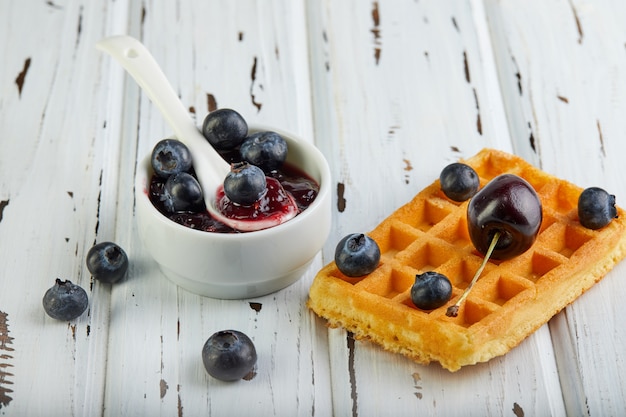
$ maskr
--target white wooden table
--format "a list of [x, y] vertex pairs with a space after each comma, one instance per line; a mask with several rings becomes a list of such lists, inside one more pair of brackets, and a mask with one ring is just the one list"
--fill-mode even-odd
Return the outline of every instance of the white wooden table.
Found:
[[[315, 271], [331, 260], [336, 242], [348, 232], [367, 231], [437, 177], [444, 165], [488, 146], [514, 152], [551, 173], [583, 186], [599, 185], [617, 196], [619, 205], [626, 205], [626, 184], [623, 173], [626, 148], [626, 3], [620, 0], [570, 0], [334, 1], [330, 0], [144, 1], [0, 0], [0, 416], [205, 416], [209, 415], [300, 416], [375, 416], [379, 415], [496, 416], [621, 416], [626, 414], [626, 327], [623, 319], [626, 294], [626, 264], [620, 264], [606, 278], [507, 355], [451, 374], [436, 364], [424, 367], [367, 343], [352, 340], [342, 329], [330, 330], [304, 306]], [[134, 215], [133, 178], [137, 161], [171, 131], [155, 107], [116, 63], [93, 47], [101, 37], [126, 33], [141, 39], [152, 52], [198, 122], [214, 107], [232, 107], [252, 122], [279, 126], [313, 140], [329, 160], [334, 178], [333, 229], [325, 247], [299, 282], [275, 294], [250, 300], [222, 301], [197, 296], [176, 287], [163, 277], [138, 240]], [[208, 335], [223, 328], [237, 328], [253, 338], [259, 354], [257, 374], [252, 380], [224, 384], [206, 375], [199, 354]], [[92, 281], [83, 261], [94, 241], [114, 240], [127, 251], [132, 261], [128, 278], [115, 286]], [[70, 322], [55, 321], [44, 314], [40, 299], [58, 276], [87, 288], [90, 298], [89, 312]]]

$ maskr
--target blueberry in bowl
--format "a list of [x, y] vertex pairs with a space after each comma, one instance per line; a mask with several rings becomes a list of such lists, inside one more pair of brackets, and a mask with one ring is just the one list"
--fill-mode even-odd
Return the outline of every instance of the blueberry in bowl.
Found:
[[205, 137], [216, 149], [223, 150], [232, 149], [241, 144], [248, 134], [248, 126], [246, 121], [239, 113], [234, 110], [226, 108], [220, 108], [208, 114], [203, 121], [202, 132]]
[[163, 193], [160, 198], [167, 212], [174, 213], [204, 207], [203, 192], [199, 183], [192, 175], [186, 172], [179, 172], [168, 177], [163, 188]]
[[189, 172], [192, 166], [192, 158], [189, 149], [182, 142], [168, 138], [158, 142], [153, 149], [151, 156], [151, 163], [155, 173], [161, 177], [166, 178], [174, 174], [182, 172]]
[[258, 166], [267, 173], [280, 167], [285, 160], [288, 152], [288, 147], [286, 142], [280, 134], [272, 131], [265, 131], [255, 133], [246, 138], [241, 145], [240, 152], [241, 158], [253, 165]]
[[232, 169], [224, 180], [224, 194], [233, 202], [240, 205], [249, 205], [259, 200], [267, 190], [267, 182], [266, 177], [262, 169], [257, 166], [245, 162], [237, 164], [233, 164]]
[[[302, 205], [299, 214], [287, 222], [267, 229], [250, 232], [242, 232], [222, 227], [203, 212], [174, 209], [175, 213], [169, 213], [150, 197], [162, 192], [164, 181], [160, 179], [155, 192], [155, 172], [149, 155], [142, 160], [138, 166], [135, 182], [136, 216], [140, 238], [148, 252], [166, 277], [179, 286], [194, 293], [215, 298], [228, 299], [239, 299], [264, 295], [277, 291], [297, 281], [323, 246], [330, 231], [331, 213], [331, 186], [330, 169], [322, 153], [312, 144], [288, 132], [258, 125], [248, 125], [248, 137], [258, 132], [276, 131], [285, 141], [289, 150], [279, 172], [267, 177], [285, 183], [282, 172], [295, 173], [316, 183], [318, 188], [314, 196], [308, 195], [308, 191], [294, 182], [289, 190]], [[246, 205], [235, 204], [236, 208], [245, 212]], [[262, 198], [257, 205], [265, 204]], [[232, 151], [226, 148], [225, 155]]]

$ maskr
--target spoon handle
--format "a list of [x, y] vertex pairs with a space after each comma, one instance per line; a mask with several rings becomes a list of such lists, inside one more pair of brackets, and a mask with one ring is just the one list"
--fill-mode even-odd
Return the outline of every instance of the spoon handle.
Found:
[[202, 155], [208, 158], [209, 165], [222, 180], [230, 170], [228, 164], [213, 150], [208, 142], [203, 137], [156, 61], [152, 55], [142, 43], [135, 38], [125, 35], [120, 35], [105, 38], [96, 43], [96, 47], [110, 55], [119, 62], [126, 71], [134, 78], [137, 83], [159, 109], [179, 140], [189, 147], [192, 155]]

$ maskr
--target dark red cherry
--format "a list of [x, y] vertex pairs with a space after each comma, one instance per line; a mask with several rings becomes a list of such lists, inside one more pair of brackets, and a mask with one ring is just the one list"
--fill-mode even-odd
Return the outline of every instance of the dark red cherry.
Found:
[[491, 181], [471, 199], [468, 205], [467, 214], [469, 233], [473, 244], [480, 253], [486, 254], [495, 234], [500, 231], [500, 236], [490, 258], [498, 260], [504, 260], [512, 258], [523, 253], [531, 247], [537, 236], [542, 220], [542, 207], [540, 199], [531, 185], [521, 177], [511, 174], [502, 174]]

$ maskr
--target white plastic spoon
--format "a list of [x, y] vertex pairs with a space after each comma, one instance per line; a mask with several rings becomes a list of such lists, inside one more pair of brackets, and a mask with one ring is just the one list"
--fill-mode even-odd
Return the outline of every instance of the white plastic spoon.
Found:
[[297, 214], [298, 210], [296, 203], [292, 200], [285, 210], [260, 219], [248, 220], [228, 218], [219, 211], [216, 200], [217, 192], [230, 170], [230, 166], [211, 146], [196, 126], [159, 66], [151, 54], [143, 44], [133, 37], [122, 35], [105, 38], [96, 43], [97, 48], [107, 53], [117, 60], [122, 66], [135, 80], [152, 101], [159, 109], [179, 140], [188, 147], [192, 155], [195, 171], [199, 182], [202, 187], [207, 210], [213, 218], [235, 229], [242, 231], [254, 231], [272, 227], [289, 220]]

